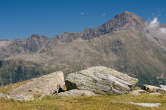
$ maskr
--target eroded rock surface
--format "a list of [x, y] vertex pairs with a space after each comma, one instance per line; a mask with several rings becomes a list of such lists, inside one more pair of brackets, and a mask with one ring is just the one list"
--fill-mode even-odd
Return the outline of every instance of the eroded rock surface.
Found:
[[126, 74], [124, 74], [113, 69], [101, 66], [96, 66], [98, 67], [92, 67], [85, 70], [83, 70], [79, 72], [69, 74], [66, 79], [66, 85], [68, 89], [75, 89], [77, 88], [81, 90], [87, 90], [92, 91], [99, 94], [121, 94], [126, 93], [132, 89], [132, 87], [135, 87], [136, 83], [137, 85], [138, 80], [129, 76]]
[[59, 92], [65, 90], [65, 85], [64, 76], [63, 72], [59, 72], [61, 71], [57, 72], [56, 72], [46, 75], [43, 76], [38, 78], [35, 78], [25, 84], [22, 85], [17, 88], [10, 91], [9, 92], [9, 96], [14, 99], [23, 100], [33, 100], [34, 97], [38, 97], [48, 95], [54, 94]]
[[96, 94], [92, 92], [87, 90], [82, 90], [74, 89], [72, 90], [71, 90], [63, 92], [57, 94], [58, 97], [70, 97], [83, 96], [93, 96]]

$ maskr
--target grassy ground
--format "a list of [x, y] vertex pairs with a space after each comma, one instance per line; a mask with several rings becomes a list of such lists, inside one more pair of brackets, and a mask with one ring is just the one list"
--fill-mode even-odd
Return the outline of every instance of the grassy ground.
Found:
[[[37, 100], [27, 102], [23, 102], [11, 100], [8, 100], [0, 99], [0, 110], [166, 110], [166, 95], [157, 96], [155, 95], [151, 95], [143, 94], [140, 96], [125, 95], [111, 96], [99, 96], [85, 97], [85, 96], [73, 98], [58, 98], [51, 96], [44, 97], [41, 101]], [[133, 101], [134, 102], [142, 102], [157, 103], [161, 103], [162, 105], [161, 107], [157, 108], [150, 108], [142, 107], [134, 105], [128, 104], [123, 104], [113, 103], [114, 101], [125, 102]]]

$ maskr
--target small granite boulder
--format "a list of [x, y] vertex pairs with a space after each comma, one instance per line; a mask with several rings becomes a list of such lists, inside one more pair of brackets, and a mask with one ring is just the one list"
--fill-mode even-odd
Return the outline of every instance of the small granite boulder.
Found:
[[165, 86], [160, 85], [160, 87], [150, 85], [144, 84], [146, 85], [143, 85], [142, 89], [148, 92], [153, 93], [157, 93], [155, 92], [162, 93], [166, 93], [166, 89], [164, 88]]
[[138, 80], [129, 76], [126, 74], [124, 74], [113, 69], [101, 66], [96, 66], [98, 67], [92, 67], [85, 70], [83, 70], [79, 72], [68, 74], [67, 78], [66, 79], [66, 85], [67, 89], [74, 89], [87, 90], [92, 91], [98, 94], [121, 94], [126, 93], [132, 89], [137, 84]]
[[8, 95], [0, 93], [0, 98], [8, 99], [10, 97]]
[[161, 93], [157, 92], [152, 92], [154, 93], [149, 93], [149, 95], [161, 95]]
[[92, 92], [87, 90], [82, 90], [74, 89], [72, 90], [71, 90], [63, 92], [57, 94], [58, 97], [70, 97], [83, 96], [93, 96], [96, 94]]
[[166, 85], [160, 85], [160, 88], [166, 91]]
[[132, 95], [141, 95], [141, 93], [148, 93], [144, 90], [134, 90], [129, 93]]
[[146, 84], [142, 86], [142, 89], [147, 91], [148, 92], [156, 92], [160, 89], [158, 88], [160, 87], [149, 85]]

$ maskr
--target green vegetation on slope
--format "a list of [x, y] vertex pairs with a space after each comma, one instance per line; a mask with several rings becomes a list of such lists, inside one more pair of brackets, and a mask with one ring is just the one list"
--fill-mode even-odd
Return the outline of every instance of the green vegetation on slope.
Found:
[[41, 65], [31, 62], [20, 61], [14, 60], [9, 60], [7, 61], [0, 61], [0, 85], [4, 85], [12, 83], [16, 83], [17, 82], [26, 80], [30, 79], [34, 77], [41, 76], [39, 75], [50, 73], [46, 71], [41, 67]]

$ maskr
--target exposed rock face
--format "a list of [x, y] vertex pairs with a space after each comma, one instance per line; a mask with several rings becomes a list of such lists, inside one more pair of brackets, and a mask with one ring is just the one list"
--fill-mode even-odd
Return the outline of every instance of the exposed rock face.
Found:
[[57, 94], [58, 97], [70, 97], [83, 96], [93, 96], [96, 94], [92, 92], [87, 90], [82, 90], [74, 89], [72, 90], [71, 90], [63, 92]]
[[89, 90], [99, 94], [122, 94], [128, 92], [133, 87], [137, 84], [138, 80], [127, 75], [114, 70], [113, 69], [101, 66], [96, 66], [98, 67], [93, 67], [86, 69], [88, 70], [83, 70], [79, 72], [69, 74], [66, 79], [66, 85], [68, 89], [73, 89], [77, 88], [81, 90]]
[[47, 49], [49, 44], [49, 38], [44, 36], [36, 35], [35, 34], [31, 36], [26, 39], [22, 39], [10, 40], [0, 40], [0, 52], [4, 53], [5, 54], [0, 54], [0, 59], [2, 59], [7, 58], [7, 57], [16, 55], [21, 54], [30, 53], [28, 54], [37, 53], [41, 53]]
[[9, 45], [12, 41], [10, 40], [0, 40], [0, 49]]
[[49, 95], [60, 92], [61, 91], [65, 90], [65, 87], [64, 76], [63, 72], [53, 72], [55, 73], [50, 73], [52, 74], [45, 75], [41, 77], [32, 79], [32, 81], [26, 82], [28, 83], [22, 85], [17, 88], [10, 91], [9, 92], [9, 96], [12, 98], [17, 99], [28, 100], [32, 99], [36, 96], [40, 96]]
[[45, 49], [49, 41], [48, 37], [37, 35], [33, 35], [26, 40], [26, 45], [25, 43], [24, 48], [28, 50], [30, 52], [36, 52], [42, 50], [44, 47]]

